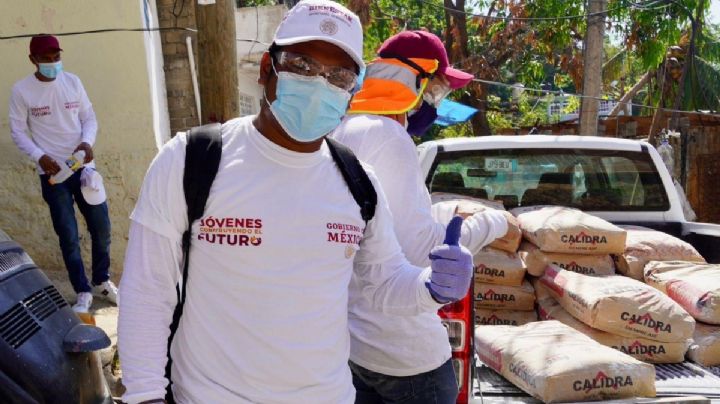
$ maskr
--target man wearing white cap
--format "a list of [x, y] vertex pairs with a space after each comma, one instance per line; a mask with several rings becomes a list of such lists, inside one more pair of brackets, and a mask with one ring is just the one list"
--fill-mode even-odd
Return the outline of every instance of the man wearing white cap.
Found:
[[[119, 343], [126, 403], [162, 402], [164, 397], [178, 402], [239, 403], [353, 403], [355, 395], [349, 368], [348, 288], [356, 288], [380, 310], [402, 316], [435, 311], [445, 302], [463, 297], [469, 286], [473, 266], [469, 252], [456, 244], [461, 224], [456, 219], [446, 243], [434, 249], [431, 267], [422, 270], [407, 263], [395, 238], [387, 203], [374, 175], [366, 168], [377, 195], [374, 215], [365, 222], [324, 136], [340, 123], [362, 64], [362, 30], [358, 17], [339, 4], [325, 0], [307, 0], [296, 4], [277, 29], [273, 46], [262, 58], [259, 80], [266, 92], [259, 115], [232, 120], [221, 126], [222, 156], [202, 218], [192, 223], [191, 246], [184, 311], [169, 350], [172, 361], [170, 373], [171, 394], [166, 397], [169, 324], [178, 299], [174, 289], [180, 275], [182, 235], [188, 225], [183, 193], [186, 135], [178, 135], [162, 149], [149, 168], [132, 220], [120, 298]], [[252, 232], [251, 243], [241, 243], [236, 235]]]

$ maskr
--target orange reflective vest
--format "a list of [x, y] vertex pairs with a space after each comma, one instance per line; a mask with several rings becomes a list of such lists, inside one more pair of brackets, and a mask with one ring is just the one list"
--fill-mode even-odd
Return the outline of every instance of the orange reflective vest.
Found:
[[[407, 64], [396, 58], [377, 58], [367, 66], [364, 80], [361, 88], [353, 97], [350, 103], [348, 114], [369, 114], [388, 115], [405, 113], [413, 108], [421, 99], [424, 90], [432, 75], [438, 69], [438, 61], [433, 59], [408, 58], [411, 64]], [[421, 71], [410, 65], [415, 64]]]

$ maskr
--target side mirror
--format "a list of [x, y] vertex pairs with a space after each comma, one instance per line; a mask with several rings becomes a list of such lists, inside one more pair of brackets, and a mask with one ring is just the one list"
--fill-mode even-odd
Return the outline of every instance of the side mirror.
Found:
[[110, 346], [111, 342], [106, 333], [101, 329], [95, 326], [80, 323], [74, 326], [65, 336], [63, 340], [63, 349], [67, 352], [77, 353], [84, 352], [93, 352]]

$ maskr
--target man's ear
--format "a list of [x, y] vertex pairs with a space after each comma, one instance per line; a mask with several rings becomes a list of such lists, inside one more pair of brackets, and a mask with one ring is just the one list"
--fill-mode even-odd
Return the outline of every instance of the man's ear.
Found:
[[28, 57], [30, 61], [33, 65], [37, 65], [37, 63], [34, 58], [32, 54], [31, 54], [29, 55], [28, 56]]
[[273, 73], [272, 71], [271, 56], [269, 52], [265, 52], [262, 56], [260, 64], [260, 72], [258, 80], [258, 84], [263, 85], [261, 86], [266, 86]]

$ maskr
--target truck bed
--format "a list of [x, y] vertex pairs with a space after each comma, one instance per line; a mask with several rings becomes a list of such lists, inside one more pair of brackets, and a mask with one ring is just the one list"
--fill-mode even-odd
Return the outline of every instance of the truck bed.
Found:
[[[701, 396], [711, 399], [720, 399], [720, 366], [712, 367], [705, 367], [689, 362], [685, 362], [678, 364], [667, 364], [655, 365], [656, 371], [656, 383], [657, 397], [696, 396]], [[538, 403], [542, 402], [528, 395], [476, 358], [475, 376], [472, 403], [488, 403], [515, 402]]]

